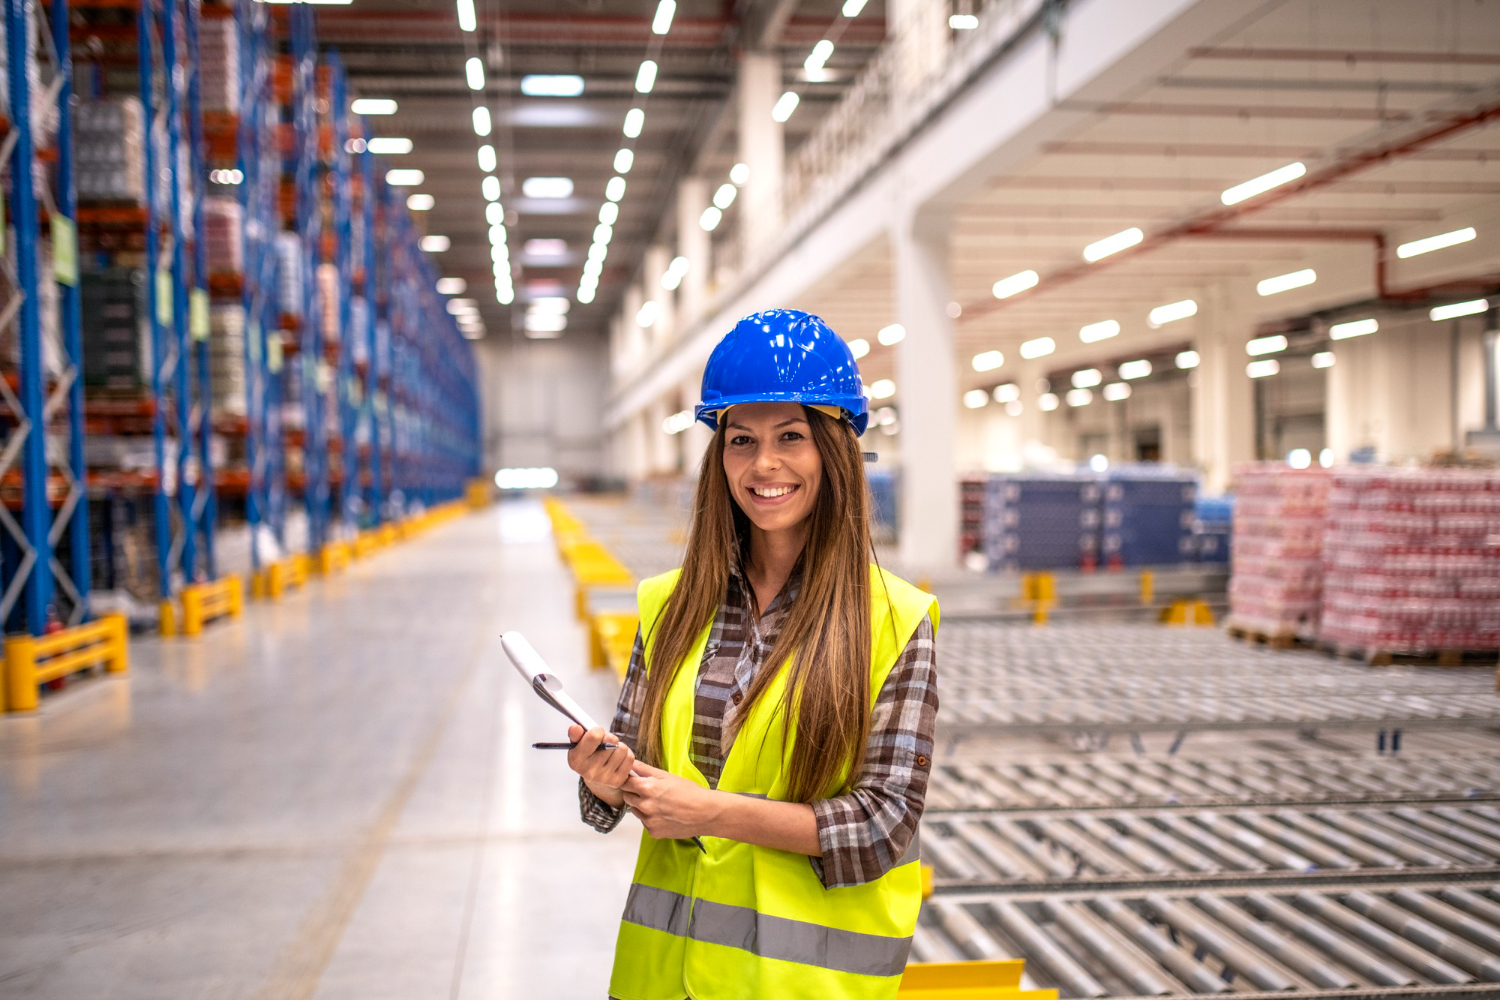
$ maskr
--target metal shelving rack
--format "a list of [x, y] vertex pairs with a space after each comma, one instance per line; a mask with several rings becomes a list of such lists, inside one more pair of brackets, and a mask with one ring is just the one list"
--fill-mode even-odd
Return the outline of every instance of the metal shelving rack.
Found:
[[[12, 496], [0, 505], [0, 528], [15, 547], [15, 565], [0, 594], [0, 621], [41, 635], [55, 617], [73, 624], [88, 618], [91, 572], [83, 442], [82, 357], [77, 267], [76, 210], [71, 113], [71, 66], [68, 48], [69, 9], [66, 0], [53, 0], [49, 21], [23, 0], [5, 0], [9, 101], [4, 139], [0, 141], [0, 170], [9, 175], [11, 219], [14, 227], [14, 268], [6, 267], [7, 294], [0, 308], [0, 323], [13, 326], [18, 352], [16, 369], [0, 378], [0, 410], [13, 424], [0, 451], [0, 476], [19, 467], [19, 525], [11, 512]], [[37, 142], [33, 110], [56, 116], [55, 179], [35, 185]], [[56, 327], [44, 330], [41, 315], [42, 281], [57, 280], [59, 297]], [[50, 221], [54, 260], [53, 274], [44, 276], [39, 265], [42, 210]], [[29, 72], [35, 62], [39, 77], [44, 57], [53, 73], [34, 105]], [[59, 362], [56, 372], [46, 372], [44, 348], [54, 348]], [[48, 449], [48, 437], [66, 436], [63, 448]], [[66, 598], [67, 607], [57, 611], [57, 598]], [[66, 456], [56, 463], [48, 455]]]
[[[388, 437], [383, 431], [382, 412], [386, 412], [385, 397], [380, 380], [382, 368], [380, 349], [383, 308], [377, 290], [377, 222], [385, 213], [379, 209], [381, 180], [377, 180], [375, 155], [366, 148], [360, 154], [359, 210], [361, 214], [363, 239], [356, 249], [361, 262], [363, 295], [366, 302], [365, 327], [364, 331], [351, 331], [351, 336], [362, 335], [366, 342], [366, 356], [356, 422], [359, 434], [365, 446], [366, 461], [359, 483], [363, 484], [363, 472], [369, 473], [368, 489], [363, 492], [364, 506], [374, 527], [384, 523], [386, 507], [383, 446]], [[362, 123], [360, 131], [367, 148], [371, 135], [368, 123]]]
[[[339, 428], [339, 471], [336, 509], [346, 534], [358, 527], [361, 521], [360, 480], [357, 456], [356, 428], [359, 387], [355, 380], [355, 339], [360, 333], [352, 329], [355, 279], [356, 235], [363, 242], [364, 234], [354, 232], [354, 191], [346, 76], [337, 53], [330, 54], [329, 106], [332, 123], [332, 144], [330, 161], [332, 214], [338, 302], [335, 312], [339, 331], [337, 365], [334, 384]], [[365, 256], [361, 253], [358, 257], [362, 265]]]

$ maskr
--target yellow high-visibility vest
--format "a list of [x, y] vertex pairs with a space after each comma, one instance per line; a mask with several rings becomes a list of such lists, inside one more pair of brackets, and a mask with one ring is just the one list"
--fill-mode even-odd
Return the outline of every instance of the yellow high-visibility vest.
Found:
[[[706, 852], [689, 840], [658, 840], [644, 833], [618, 940], [610, 991], [619, 1000], [878, 1000], [896, 996], [922, 901], [917, 839], [886, 875], [863, 885], [825, 889], [806, 856], [715, 837], [702, 837]], [[789, 664], [783, 664], [772, 684], [740, 724], [717, 787], [725, 792], [787, 800], [786, 768], [795, 736], [794, 724], [788, 740], [782, 704]], [[921, 619], [929, 614], [936, 629], [939, 607], [931, 595], [871, 566], [871, 706]], [[663, 768], [707, 787], [707, 780], [690, 760], [696, 680], [712, 624], [704, 628], [669, 688], [662, 719]], [[638, 601], [648, 663], [655, 629], [680, 572], [673, 571], [640, 583]]]

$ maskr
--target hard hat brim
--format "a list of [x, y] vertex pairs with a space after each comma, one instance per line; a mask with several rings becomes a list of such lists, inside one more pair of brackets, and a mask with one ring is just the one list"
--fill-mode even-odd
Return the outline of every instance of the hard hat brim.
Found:
[[810, 406], [835, 408], [841, 411], [858, 436], [864, 433], [868, 421], [867, 404], [864, 397], [829, 396], [819, 393], [810, 393], [790, 391], [774, 392], [750, 393], [724, 397], [696, 405], [694, 411], [695, 418], [713, 430], [717, 430], [719, 414], [734, 406], [752, 403], [787, 402]]

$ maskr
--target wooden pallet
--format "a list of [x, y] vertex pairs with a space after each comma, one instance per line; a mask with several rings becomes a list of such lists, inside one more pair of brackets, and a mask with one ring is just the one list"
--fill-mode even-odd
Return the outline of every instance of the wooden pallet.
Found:
[[1291, 631], [1280, 631], [1271, 633], [1245, 628], [1231, 623], [1225, 629], [1231, 637], [1247, 642], [1267, 646], [1274, 649], [1289, 649], [1307, 645], [1304, 640]]
[[1409, 665], [1451, 667], [1474, 666], [1495, 667], [1498, 655], [1496, 650], [1441, 649], [1418, 653], [1373, 649], [1334, 643], [1319, 643], [1319, 649], [1335, 658], [1357, 660], [1370, 666]]

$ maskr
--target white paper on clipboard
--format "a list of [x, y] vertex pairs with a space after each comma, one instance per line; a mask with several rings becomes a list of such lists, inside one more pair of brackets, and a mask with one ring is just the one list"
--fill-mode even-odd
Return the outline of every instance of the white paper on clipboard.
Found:
[[586, 731], [597, 727], [598, 723], [564, 690], [561, 680], [554, 675], [548, 673], [546, 664], [528, 640], [519, 631], [508, 631], [501, 636], [502, 647], [517, 670], [540, 698]]

